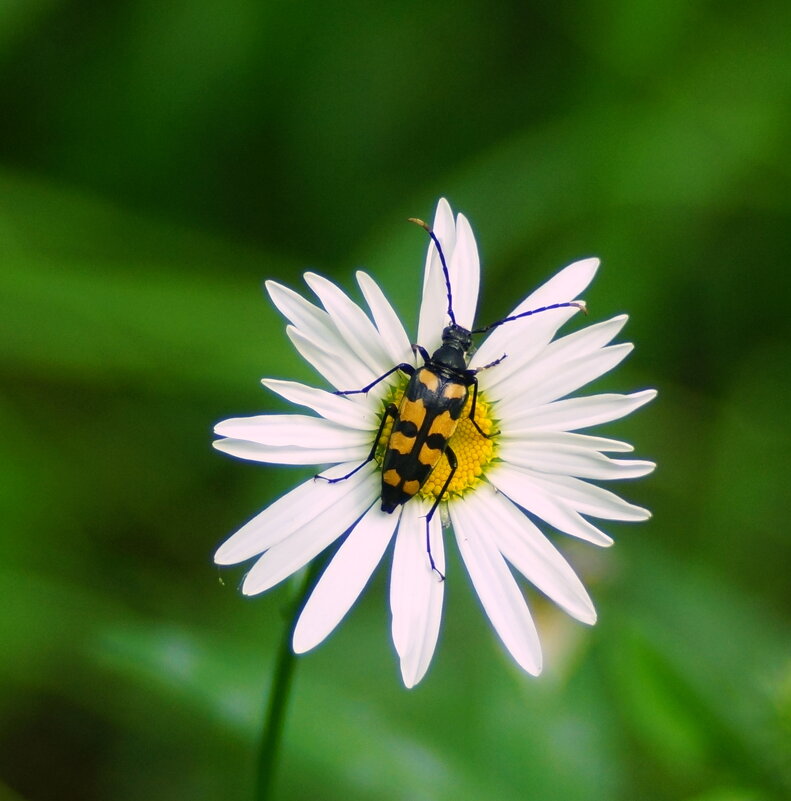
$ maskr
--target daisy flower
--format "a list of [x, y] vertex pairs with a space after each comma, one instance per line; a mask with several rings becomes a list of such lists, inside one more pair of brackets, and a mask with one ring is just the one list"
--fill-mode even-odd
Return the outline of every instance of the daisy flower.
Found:
[[[399, 364], [422, 366], [398, 317], [377, 284], [363, 271], [356, 275], [368, 312], [327, 279], [309, 272], [304, 277], [320, 306], [274, 281], [265, 284], [272, 301], [289, 322], [286, 333], [301, 356], [334, 388], [334, 392], [287, 380], [263, 379], [265, 387], [311, 413], [265, 415], [224, 420], [216, 426], [215, 448], [242, 459], [273, 464], [328, 466], [320, 478], [311, 477], [270, 505], [228, 539], [216, 552], [215, 562], [227, 566], [255, 559], [241, 586], [245, 595], [259, 594], [292, 575], [339, 538], [344, 537], [301, 612], [293, 634], [293, 651], [306, 652], [322, 642], [350, 610], [394, 538], [390, 585], [392, 635], [406, 687], [413, 687], [425, 675], [436, 647], [442, 612], [445, 568], [443, 528], [451, 529], [475, 590], [498, 636], [519, 665], [534, 676], [542, 670], [541, 648], [533, 619], [514, 575], [514, 569], [575, 619], [591, 625], [597, 619], [591, 599], [573, 569], [536, 523], [602, 547], [613, 542], [590, 518], [640, 522], [651, 514], [591, 481], [641, 477], [654, 469], [653, 462], [611, 457], [633, 450], [629, 443], [577, 432], [625, 416], [654, 398], [656, 391], [568, 396], [616, 366], [632, 349], [631, 343], [609, 344], [628, 319], [623, 314], [555, 339], [557, 332], [583, 305], [576, 300], [595, 275], [598, 259], [586, 259], [567, 266], [518, 305], [509, 317], [542, 307], [575, 303], [498, 325], [474, 353], [467, 367], [480, 371], [474, 420], [469, 417], [473, 392], [448, 443], [459, 464], [428, 527], [425, 520], [452, 471], [445, 454], [413, 497], [390, 512], [381, 510], [382, 462], [393, 420], [387, 421], [375, 447], [386, 406], [399, 403], [409, 378], [397, 369], [365, 393], [337, 394], [367, 386]], [[457, 325], [473, 330], [479, 285], [479, 257], [469, 221], [441, 199], [432, 229], [444, 253]], [[450, 323], [448, 290], [438, 249], [432, 240], [427, 254], [416, 342], [431, 355], [442, 343], [443, 329]], [[375, 458], [359, 467], [374, 449]]]

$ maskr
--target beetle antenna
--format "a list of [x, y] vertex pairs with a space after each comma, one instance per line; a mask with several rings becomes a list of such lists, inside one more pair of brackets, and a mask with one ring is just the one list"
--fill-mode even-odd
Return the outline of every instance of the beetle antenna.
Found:
[[433, 231], [427, 223], [418, 218], [408, 218], [408, 221], [416, 224], [423, 228], [429, 235], [436, 246], [440, 259], [443, 271], [446, 286], [448, 302], [448, 314], [452, 324], [456, 325], [456, 322], [452, 307], [452, 296], [449, 272], [441, 244]]
[[580, 300], [577, 301], [558, 303], [524, 312], [513, 316], [507, 317], [481, 328], [471, 331], [472, 334], [479, 334], [487, 332], [505, 323], [546, 311], [560, 308], [573, 307], [580, 309], [584, 314], [588, 313], [586, 304]]

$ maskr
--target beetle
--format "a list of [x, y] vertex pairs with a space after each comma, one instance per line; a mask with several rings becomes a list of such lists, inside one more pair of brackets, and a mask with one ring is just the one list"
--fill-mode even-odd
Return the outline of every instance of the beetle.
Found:
[[362, 463], [346, 475], [331, 479], [319, 476], [331, 484], [346, 480], [375, 459], [380, 439], [388, 419], [393, 421], [382, 464], [381, 510], [389, 514], [416, 495], [426, 482], [443, 455], [447, 458], [450, 471], [426, 518], [426, 548], [431, 568], [444, 581], [444, 576], [436, 566], [430, 547], [430, 522], [444, 497], [458, 467], [458, 460], [449, 443], [457, 427], [472, 389], [472, 399], [468, 417], [480, 435], [486, 438], [493, 436], [483, 431], [475, 419], [478, 390], [477, 374], [502, 362], [507, 354], [475, 370], [468, 367], [471, 356], [472, 335], [485, 333], [505, 323], [552, 309], [576, 307], [587, 313], [583, 301], [556, 303], [504, 318], [481, 328], [470, 330], [458, 324], [455, 319], [449, 271], [439, 239], [427, 223], [417, 218], [408, 218], [428, 233], [438, 252], [447, 291], [449, 324], [443, 329], [441, 346], [431, 354], [422, 346], [413, 344], [411, 349], [423, 359], [423, 365], [417, 368], [409, 363], [400, 363], [360, 389], [334, 391], [336, 395], [364, 394], [392, 374], [399, 371], [407, 375], [409, 379], [399, 405], [391, 403], [386, 407], [370, 452]]

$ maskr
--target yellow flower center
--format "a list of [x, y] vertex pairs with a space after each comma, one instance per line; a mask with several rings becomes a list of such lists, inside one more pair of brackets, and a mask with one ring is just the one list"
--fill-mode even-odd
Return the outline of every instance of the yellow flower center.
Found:
[[[491, 436], [485, 437], [480, 433], [469, 417], [472, 404], [472, 389], [468, 397], [455, 431], [447, 444], [456, 455], [458, 466], [442, 499], [462, 495], [479, 484], [487, 466], [496, 457], [496, 440], [497, 428], [491, 413], [491, 406], [480, 391], [477, 397], [474, 419], [482, 431]], [[418, 493], [423, 499], [434, 500], [439, 495], [451, 472], [447, 456], [443, 453], [439, 461]], [[394, 421], [390, 417], [384, 426], [378, 445], [376, 457], [381, 466]], [[394, 391], [386, 403], [393, 402], [398, 408], [404, 391], [404, 386]]]

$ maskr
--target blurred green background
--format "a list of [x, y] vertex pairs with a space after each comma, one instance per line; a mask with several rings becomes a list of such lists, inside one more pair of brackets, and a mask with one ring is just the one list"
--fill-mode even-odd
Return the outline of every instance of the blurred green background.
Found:
[[249, 600], [236, 591], [243, 570], [217, 570], [210, 559], [218, 542], [307, 472], [234, 462], [211, 450], [211, 425], [223, 417], [283, 408], [257, 384], [261, 375], [316, 380], [296, 358], [260, 284], [270, 276], [302, 289], [301, 271], [314, 268], [350, 288], [360, 265], [377, 277], [413, 330], [426, 240], [404, 218], [430, 215], [440, 194], [472, 219], [485, 267], [480, 321], [495, 320], [556, 269], [577, 258], [599, 254], [604, 265], [586, 297], [595, 321], [628, 310], [636, 353], [600, 386], [618, 392], [657, 386], [661, 397], [635, 417], [606, 428], [660, 464], [654, 476], [621, 490], [656, 513], [647, 525], [608, 525], [618, 542], [607, 552], [557, 537], [590, 588], [601, 618], [595, 629], [579, 626], [526, 588], [546, 649], [545, 674], [535, 681], [514, 667], [491, 632], [451, 545], [443, 633], [431, 671], [417, 690], [403, 690], [390, 640], [385, 568], [334, 637], [300, 662], [277, 787], [283, 799], [468, 799], [756, 801], [791, 798], [791, 676], [788, 513], [789, 283], [791, 68], [788, 3], [657, 0], [581, 2], [332, 2], [7, 0], [0, 5], [0, 417], [2, 556], [0, 563], [0, 800], [249, 799], [260, 716], [292, 585]]

